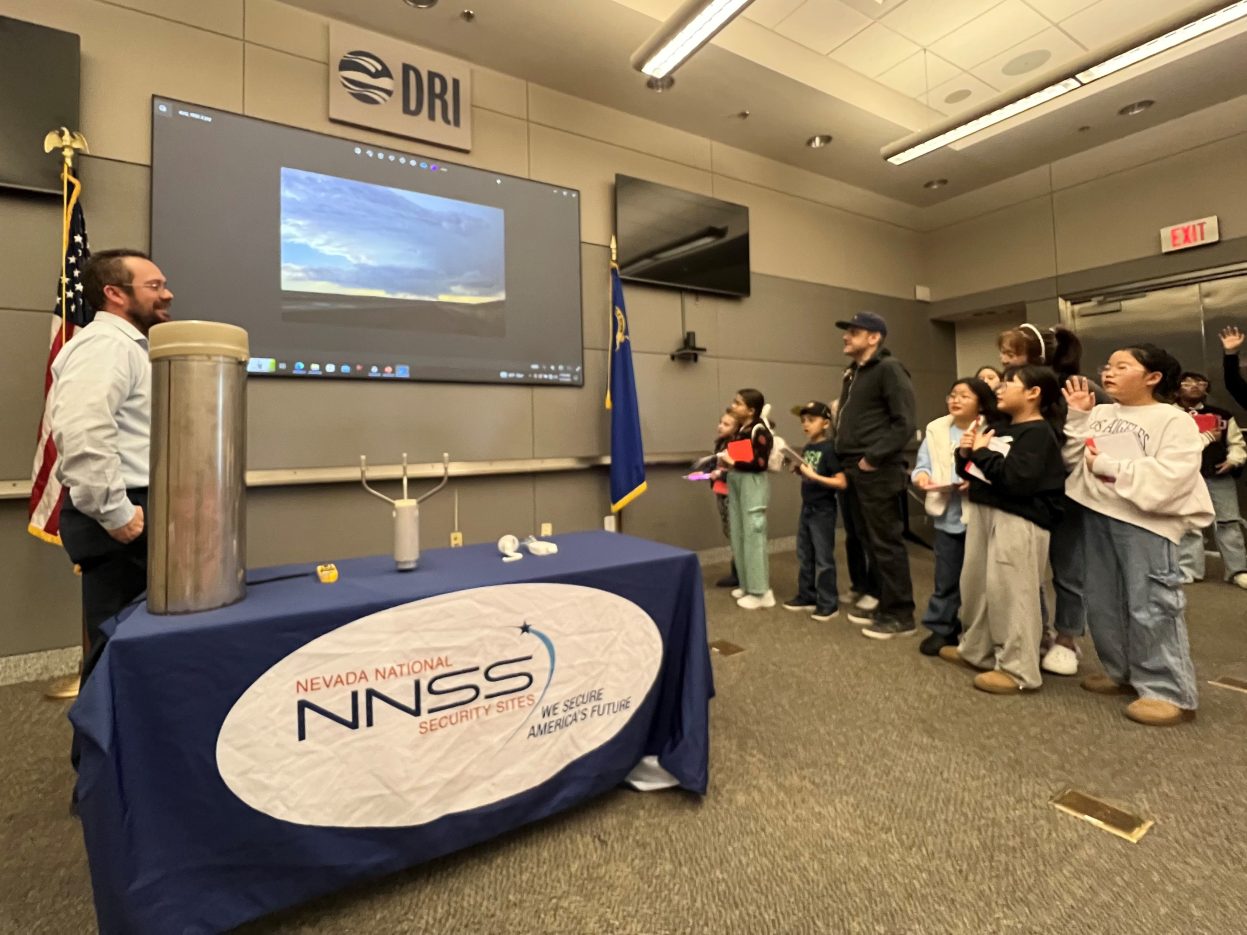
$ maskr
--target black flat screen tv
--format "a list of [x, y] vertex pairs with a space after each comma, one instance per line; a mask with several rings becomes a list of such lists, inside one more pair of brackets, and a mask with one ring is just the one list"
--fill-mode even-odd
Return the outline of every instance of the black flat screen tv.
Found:
[[45, 154], [43, 146], [45, 134], [62, 126], [73, 132], [79, 130], [80, 40], [78, 35], [0, 15], [0, 188], [61, 194], [59, 153]]
[[615, 210], [618, 263], [622, 280], [693, 291], [742, 297], [750, 295], [749, 220], [748, 207], [628, 176], [615, 175]]
[[434, 156], [317, 133], [157, 96], [152, 103], [152, 254], [175, 292], [174, 316], [229, 322], [249, 331], [252, 376], [323, 380], [424, 381], [583, 386], [579, 193], [573, 189], [451, 163]]

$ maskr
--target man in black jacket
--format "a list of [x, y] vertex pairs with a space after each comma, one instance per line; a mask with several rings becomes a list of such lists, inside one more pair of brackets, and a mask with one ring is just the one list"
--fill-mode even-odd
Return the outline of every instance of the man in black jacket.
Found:
[[844, 353], [853, 361], [845, 371], [840, 401], [835, 451], [850, 481], [845, 498], [848, 520], [864, 534], [879, 604], [873, 611], [849, 610], [848, 619], [864, 626], [863, 635], [881, 640], [915, 633], [914, 602], [908, 557], [902, 537], [904, 529], [900, 500], [907, 482], [902, 450], [914, 433], [915, 411], [913, 387], [906, 369], [882, 346], [887, 334], [886, 320], [872, 312], [858, 312], [851, 320], [835, 322], [844, 332]]

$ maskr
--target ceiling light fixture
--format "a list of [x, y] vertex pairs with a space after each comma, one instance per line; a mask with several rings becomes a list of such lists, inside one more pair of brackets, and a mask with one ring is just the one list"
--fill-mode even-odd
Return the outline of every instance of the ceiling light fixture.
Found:
[[923, 189], [933, 190], [945, 187], [948, 183], [948, 179], [944, 178], [938, 178], [927, 181], [923, 185]]
[[1135, 116], [1144, 112], [1154, 105], [1154, 100], [1145, 99], [1127, 105], [1119, 109], [1118, 114], [1121, 116]]
[[1076, 79], [1070, 78], [1035, 92], [1023, 98], [1013, 101], [969, 121], [955, 126], [937, 135], [903, 149], [891, 155], [884, 155], [888, 162], [894, 165], [902, 165], [930, 152], [948, 145], [1056, 98], [1081, 86]]
[[438, 0], [403, 0], [404, 3], [409, 6], [418, 9], [428, 9], [434, 7], [438, 2]]
[[819, 134], [810, 137], [806, 142], [807, 146], [813, 149], [821, 148], [830, 144], [833, 140], [832, 134]]
[[668, 75], [661, 77], [649, 77], [646, 82], [646, 87], [657, 93], [662, 93], [672, 88], [675, 82], [675, 77]]
[[1211, 31], [1247, 16], [1247, 0], [1240, 0], [1172, 30], [1076, 73], [1076, 77], [1085, 84], [1116, 72]]
[[1171, 20], [1155, 28], [1160, 32], [1145, 32], [1131, 37], [1105, 57], [1104, 53], [1084, 57], [1063, 70], [1052, 71], [1038, 80], [1038, 88], [1019, 97], [1001, 95], [985, 105], [986, 109], [970, 119], [958, 118], [948, 120], [884, 147], [881, 154], [892, 165], [902, 165], [921, 156], [959, 141], [1097, 80], [1247, 16], [1247, 0], [1237, 0], [1197, 19], [1186, 22]]
[[654, 78], [666, 77], [709, 41], [754, 0], [688, 0], [632, 55], [632, 67]]

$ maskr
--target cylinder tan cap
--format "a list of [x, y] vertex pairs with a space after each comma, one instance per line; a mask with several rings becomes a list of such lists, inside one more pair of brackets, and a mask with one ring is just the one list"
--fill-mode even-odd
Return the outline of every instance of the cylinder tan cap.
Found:
[[248, 334], [243, 328], [220, 322], [188, 320], [164, 322], [153, 326], [148, 333], [149, 355], [152, 360], [180, 357], [224, 357], [246, 363], [250, 357]]

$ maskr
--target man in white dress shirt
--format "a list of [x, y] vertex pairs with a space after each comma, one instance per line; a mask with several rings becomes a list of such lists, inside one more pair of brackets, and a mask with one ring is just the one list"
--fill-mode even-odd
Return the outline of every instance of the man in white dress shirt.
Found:
[[150, 455], [151, 371], [146, 334], [152, 325], [168, 320], [172, 294], [160, 269], [140, 251], [121, 249], [94, 253], [81, 276], [86, 300], [96, 311], [95, 319], [66, 344], [53, 363], [49, 407], [52, 436], [59, 452], [58, 475], [67, 492], [60, 516], [60, 534], [67, 553], [82, 569], [83, 616], [89, 651], [83, 670], [84, 681], [102, 645], [100, 626], [146, 590], [146, 540], [144, 530]]

